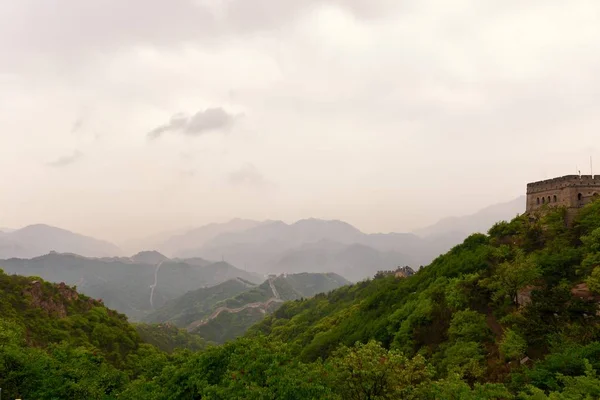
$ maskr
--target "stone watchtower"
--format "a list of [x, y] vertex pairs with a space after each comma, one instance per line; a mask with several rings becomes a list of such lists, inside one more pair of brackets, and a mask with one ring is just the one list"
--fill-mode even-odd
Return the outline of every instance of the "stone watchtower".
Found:
[[538, 210], [545, 206], [554, 207], [566, 207], [571, 216], [575, 210], [591, 202], [600, 196], [600, 177], [591, 175], [568, 175], [566, 176], [530, 183], [527, 186], [527, 197], [526, 212], [532, 212]]

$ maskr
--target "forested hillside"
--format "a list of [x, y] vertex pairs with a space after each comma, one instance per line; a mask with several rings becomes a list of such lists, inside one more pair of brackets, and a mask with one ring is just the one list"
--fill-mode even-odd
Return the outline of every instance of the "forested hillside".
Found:
[[[382, 278], [364, 282], [304, 301], [289, 302], [252, 329], [253, 334], [262, 334], [297, 346], [299, 358], [307, 362], [328, 357], [340, 344], [351, 345], [357, 341], [366, 342], [373, 339], [408, 356], [422, 355], [429, 359], [441, 377], [457, 373], [470, 383], [488, 381], [504, 382], [514, 390], [524, 383], [530, 383], [547, 390], [560, 388], [564, 382], [556, 373], [585, 374], [585, 357], [595, 369], [600, 368], [600, 329], [598, 311], [600, 296], [600, 203], [596, 202], [582, 210], [572, 227], [565, 226], [565, 210], [557, 210], [535, 216], [523, 215], [511, 221], [496, 224], [487, 235], [475, 234], [409, 279]], [[569, 365], [566, 370], [559, 368], [560, 364]]]
[[583, 208], [572, 226], [566, 227], [564, 210], [549, 211], [543, 215], [520, 216], [509, 222], [498, 222], [487, 235], [475, 234], [409, 278], [379, 277], [310, 298], [285, 302], [274, 314], [252, 328], [244, 338], [194, 352], [179, 350], [170, 355], [143, 343], [133, 328], [127, 325], [124, 318], [81, 296], [72, 303], [61, 287], [42, 283], [44, 297], [31, 296], [33, 279], [2, 275], [2, 307], [3, 317], [0, 333], [0, 385], [11, 395], [27, 398], [166, 399], [453, 399], [600, 399], [600, 318], [597, 305], [600, 300], [600, 201]]
[[251, 325], [263, 319], [266, 314], [274, 311], [285, 301], [311, 297], [318, 293], [325, 293], [350, 283], [338, 274], [302, 273], [276, 276], [271, 277], [260, 285], [255, 285], [250, 282], [240, 279], [233, 279], [213, 287], [199, 289], [191, 291], [180, 297], [168, 302], [162, 307], [148, 316], [145, 321], [151, 323], [172, 323], [177, 326], [199, 334], [208, 341], [220, 343], [243, 335]]
[[190, 291], [179, 297], [167, 302], [161, 307], [147, 316], [144, 321], [148, 323], [172, 323], [181, 327], [185, 327], [197, 320], [211, 313], [215, 305], [220, 302], [231, 298], [255, 286], [254, 284], [240, 279], [232, 279], [220, 284], [206, 288], [202, 288]]

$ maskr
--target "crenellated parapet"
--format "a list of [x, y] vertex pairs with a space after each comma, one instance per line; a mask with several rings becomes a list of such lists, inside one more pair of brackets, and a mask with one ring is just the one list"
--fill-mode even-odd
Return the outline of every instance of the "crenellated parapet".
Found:
[[527, 184], [527, 203], [526, 208], [527, 212], [535, 211], [544, 207], [565, 207], [569, 209], [574, 209], [579, 208], [592, 201], [600, 195], [600, 176], [584, 175], [569, 175], [531, 183]]

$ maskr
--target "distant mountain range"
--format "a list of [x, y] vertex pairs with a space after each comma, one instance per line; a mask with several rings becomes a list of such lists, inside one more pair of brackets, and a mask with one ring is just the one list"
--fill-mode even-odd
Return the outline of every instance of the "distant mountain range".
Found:
[[455, 237], [460, 237], [465, 238], [469, 235], [476, 232], [486, 233], [494, 223], [504, 220], [510, 220], [516, 216], [525, 212], [526, 200], [526, 196], [521, 196], [511, 201], [490, 206], [483, 209], [473, 214], [461, 217], [452, 217], [443, 219], [433, 225], [412, 232], [422, 237], [432, 237], [446, 235], [458, 235]]
[[144, 252], [129, 258], [122, 257], [104, 258], [88, 258], [73, 254], [52, 253], [30, 259], [16, 259], [0, 260], [0, 268], [7, 273], [28, 276], [38, 276], [46, 280], [56, 282], [64, 282], [69, 285], [76, 285], [79, 291], [93, 298], [102, 299], [106, 305], [128, 315], [133, 320], [139, 320], [156, 308], [161, 307], [164, 303], [189, 291], [218, 284], [234, 278], [241, 278], [249, 282], [258, 283], [264, 280], [263, 276], [240, 270], [225, 262], [212, 263], [198, 258], [188, 260], [180, 259], [169, 259], [157, 252]]
[[[243, 269], [260, 273], [325, 272], [334, 272], [354, 281], [373, 275], [379, 270], [410, 264], [414, 269], [427, 264], [474, 232], [486, 232], [496, 221], [512, 219], [516, 214], [524, 212], [525, 200], [523, 196], [512, 201], [491, 206], [471, 215], [444, 219], [431, 226], [408, 233], [366, 234], [346, 222], [333, 220], [305, 219], [292, 224], [287, 224], [281, 221], [259, 221], [235, 219], [225, 223], [208, 225], [170, 235], [156, 235], [135, 242], [146, 250], [155, 250], [174, 259], [184, 259], [189, 264], [193, 258], [196, 266], [210, 264], [210, 260], [224, 260]], [[21, 229], [0, 231], [0, 258], [31, 258], [40, 256], [52, 251], [77, 254], [88, 257], [115, 257], [124, 254], [116, 245], [46, 225], [33, 225]], [[142, 252], [137, 257], [149, 257], [154, 261], [159, 262], [152, 253]], [[149, 261], [140, 258], [139, 262]]]
[[32, 225], [16, 230], [5, 230], [0, 233], [0, 258], [10, 258], [14, 257], [25, 258], [30, 258], [40, 256], [48, 253], [51, 251], [72, 253], [92, 257], [99, 257], [118, 256], [122, 254], [121, 250], [115, 245], [111, 243], [75, 233], [63, 229], [41, 224], [36, 225]]

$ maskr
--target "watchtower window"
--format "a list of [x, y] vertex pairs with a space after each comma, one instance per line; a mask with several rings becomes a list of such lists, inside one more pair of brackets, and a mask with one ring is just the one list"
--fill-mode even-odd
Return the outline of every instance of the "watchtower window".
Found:
[[583, 196], [580, 192], [578, 195], [578, 200], [581, 201], [583, 197]]
[[548, 203], [551, 203], [551, 198], [549, 195], [547, 199]]
[[540, 199], [538, 196], [537, 201], [538, 206], [540, 203]]
[[545, 204], [545, 198], [542, 198], [542, 204]]
[[554, 195], [553, 200], [556, 204], [557, 201], [557, 197], [558, 196]]

